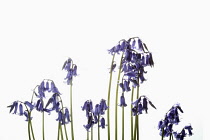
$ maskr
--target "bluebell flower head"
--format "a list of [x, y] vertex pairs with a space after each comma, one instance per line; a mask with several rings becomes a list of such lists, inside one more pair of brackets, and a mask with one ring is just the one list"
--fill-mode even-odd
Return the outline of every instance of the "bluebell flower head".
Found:
[[31, 112], [34, 108], [34, 105], [31, 103], [27, 101], [25, 101], [24, 104], [29, 107], [29, 108]]
[[23, 108], [22, 104], [19, 104], [19, 115], [22, 116], [23, 114]]
[[186, 126], [184, 128], [188, 130], [189, 137], [190, 135], [191, 137], [193, 133], [192, 132], [193, 129], [191, 125]]
[[99, 104], [96, 104], [95, 107], [94, 111], [94, 115], [98, 116], [99, 115], [101, 114], [101, 108]]
[[101, 125], [100, 125], [102, 128], [103, 130], [105, 127], [105, 119], [102, 117], [100, 121]]
[[65, 112], [63, 114], [62, 108], [59, 112], [58, 110], [58, 118], [56, 120], [57, 122], [58, 120], [61, 124], [62, 125], [66, 124], [70, 122], [70, 117], [69, 112], [67, 108], [65, 108]]
[[86, 113], [87, 118], [88, 117], [90, 112], [92, 112], [93, 109], [92, 102], [91, 100], [87, 100], [87, 102], [86, 100], [83, 106], [82, 107], [83, 112], [85, 109]]
[[99, 108], [100, 106], [100, 113], [101, 115], [105, 114], [105, 110], [109, 109], [108, 108], [107, 103], [106, 105], [106, 101], [107, 100], [101, 99], [100, 104]]
[[16, 114], [17, 112], [18, 107], [18, 103], [19, 102], [15, 101], [12, 103], [13, 104], [8, 106], [10, 109], [9, 113], [10, 111], [10, 113], [14, 110], [13, 114]]
[[125, 103], [125, 99], [123, 93], [120, 98], [120, 105], [118, 106], [121, 106], [122, 108], [122, 106], [126, 107], [128, 105]]
[[43, 103], [42, 99], [38, 99], [40, 100], [37, 100], [35, 107], [37, 111], [43, 112], [44, 110]]
[[24, 115], [26, 118], [25, 122], [26, 121], [32, 120], [32, 117], [29, 118], [29, 114], [28, 111], [24, 111]]
[[[139, 99], [138, 99], [134, 102], [132, 103], [133, 107], [132, 111], [134, 116], [137, 115], [142, 114], [142, 111], [145, 111], [147, 114], [148, 108], [148, 102], [153, 108], [157, 109], [156, 108], [149, 99], [145, 96], [140, 96]], [[143, 100], [140, 99], [143, 97]]]
[[86, 130], [89, 131], [90, 128], [95, 124], [94, 119], [92, 113], [89, 113], [87, 117], [88, 119], [87, 125], [83, 125]]
[[64, 68], [67, 72], [67, 76], [63, 79], [65, 79], [67, 83], [67, 85], [70, 85], [72, 80], [73, 80], [73, 76], [77, 76], [77, 65], [73, 64], [73, 62], [71, 58], [69, 58], [66, 62], [65, 60], [64, 66], [63, 64], [62, 71]]

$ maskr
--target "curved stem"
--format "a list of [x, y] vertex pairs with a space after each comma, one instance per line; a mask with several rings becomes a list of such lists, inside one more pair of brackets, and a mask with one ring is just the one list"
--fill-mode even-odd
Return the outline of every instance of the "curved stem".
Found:
[[118, 118], [117, 120], [118, 116], [118, 95], [119, 83], [121, 71], [122, 63], [123, 56], [124, 52], [121, 57], [119, 70], [118, 74], [117, 83], [116, 91], [115, 106], [115, 140], [118, 140], [118, 133], [117, 135], [118, 131]]
[[[32, 123], [31, 119], [29, 120], [30, 124], [30, 127], [33, 139], [34, 140], [35, 140], [35, 136], [34, 135]], [[31, 110], [30, 112], [30, 116], [28, 117], [31, 117]]]
[[28, 112], [29, 119], [28, 122], [28, 132], [29, 140], [31, 140], [31, 136], [30, 132], [31, 134], [30, 129], [30, 112]]
[[74, 135], [73, 122], [73, 117], [72, 104], [72, 82], [73, 78], [70, 83], [70, 109], [71, 123], [71, 132], [72, 140], [74, 140]]
[[108, 140], [110, 140], [110, 94], [111, 90], [112, 76], [112, 69], [114, 62], [115, 53], [114, 52], [112, 59], [110, 70], [109, 86], [108, 89], [108, 106], [109, 108], [107, 110], [107, 116], [108, 130], [107, 128], [108, 132]]
[[133, 118], [132, 109], [133, 97], [134, 91], [134, 87], [132, 87], [131, 100], [131, 140], [133, 140]]

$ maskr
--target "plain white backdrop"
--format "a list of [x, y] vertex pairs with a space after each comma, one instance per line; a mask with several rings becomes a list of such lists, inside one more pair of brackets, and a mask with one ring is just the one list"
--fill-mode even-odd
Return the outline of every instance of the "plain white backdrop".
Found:
[[[210, 10], [207, 2], [203, 1], [178, 1], [174, 2], [164, 1], [153, 1], [149, 2], [131, 1], [111, 1], [107, 2], [89, 1], [78, 1], [76, 2], [47, 0], [43, 1], [0, 1], [0, 63], [1, 67], [0, 76], [0, 85], [1, 89], [0, 100], [0, 140], [24, 140], [28, 139], [27, 132], [27, 124], [24, 117], [20, 117], [9, 113], [7, 106], [16, 100], [26, 101], [31, 99], [32, 89], [45, 78], [54, 80], [58, 88], [62, 93], [63, 101], [68, 107], [69, 92], [69, 88], [64, 82], [65, 72], [61, 70], [64, 61], [70, 56], [76, 65], [77, 63], [79, 76], [75, 78], [73, 87], [75, 140], [84, 140], [86, 137], [86, 132], [82, 125], [86, 123], [85, 112], [81, 111], [81, 107], [86, 100], [91, 99], [94, 104], [99, 103], [101, 98], [107, 99], [109, 71], [111, 60], [111, 56], [106, 51], [117, 44], [119, 40], [138, 36], [146, 43], [149, 49], [153, 54], [155, 64], [155, 68], [147, 68], [148, 73], [145, 76], [147, 80], [141, 87], [140, 92], [150, 98], [158, 109], [149, 108], [149, 114], [142, 115], [140, 122], [140, 140], [156, 140], [160, 139], [159, 132], [157, 128], [158, 121], [163, 118], [164, 114], [176, 103], [180, 103], [184, 112], [181, 116], [181, 127], [190, 123], [192, 124], [194, 136], [185, 139], [194, 140], [208, 140], [207, 131], [209, 124], [209, 102], [208, 98], [209, 90], [209, 46], [210, 48], [209, 37], [210, 26], [209, 16]], [[46, 115], [46, 140], [55, 140], [57, 135], [57, 130], [56, 113], [50, 116]], [[34, 112], [33, 119], [34, 130], [38, 140], [41, 140], [41, 114]], [[127, 107], [126, 132], [126, 139], [130, 139], [129, 113]], [[111, 135], [114, 140], [114, 119], [112, 119], [111, 131]], [[107, 130], [101, 130], [102, 140], [106, 139]], [[125, 96], [128, 104], [131, 95], [128, 92]], [[112, 93], [112, 103], [111, 107], [114, 108], [114, 90]], [[119, 130], [119, 139], [122, 133]], [[110, 112], [114, 113], [113, 108]]]

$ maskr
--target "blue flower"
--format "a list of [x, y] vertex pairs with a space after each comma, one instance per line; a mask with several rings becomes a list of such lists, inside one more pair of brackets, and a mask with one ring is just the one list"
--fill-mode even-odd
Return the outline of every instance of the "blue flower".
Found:
[[88, 117], [90, 112], [92, 112], [93, 108], [91, 99], [90, 101], [88, 100], [86, 101], [85, 102], [82, 108], [83, 112], [85, 109], [86, 113], [87, 118]]
[[102, 117], [100, 121], [101, 125], [100, 125], [102, 128], [103, 130], [105, 127], [105, 119]]
[[90, 112], [87, 117], [88, 119], [87, 125], [83, 125], [88, 132], [90, 128], [95, 124], [92, 113]]
[[60, 125], [62, 125], [66, 124], [70, 122], [70, 117], [69, 112], [67, 108], [65, 108], [65, 112], [64, 114], [62, 108], [58, 113], [58, 118], [55, 120], [58, 121], [62, 124]]
[[66, 62], [65, 60], [64, 66], [63, 64], [62, 71], [64, 68], [67, 72], [67, 77], [66, 75], [65, 79], [67, 83], [67, 85], [71, 85], [70, 84], [73, 78], [73, 76], [77, 76], [77, 65], [73, 64], [73, 62], [71, 58], [69, 58]]
[[12, 105], [8, 106], [9, 108], [10, 106], [10, 112], [9, 110], [10, 114], [13, 110], [14, 109], [13, 115], [14, 114], [18, 113], [17, 112], [18, 106], [18, 102], [16, 101], [14, 101]]
[[32, 117], [29, 118], [29, 114], [28, 111], [24, 111], [24, 115], [26, 118], [25, 122], [26, 121], [32, 120]]
[[22, 116], [23, 114], [23, 108], [22, 104], [19, 104], [19, 115]]
[[30, 108], [30, 112], [31, 111], [34, 109], [34, 105], [31, 103], [27, 101], [25, 101], [24, 104]]
[[124, 94], [122, 94], [122, 96], [120, 98], [120, 105], [118, 106], [122, 106], [121, 107], [123, 106], [126, 107], [127, 105], [125, 102]]
[[193, 129], [191, 125], [186, 126], [184, 128], [188, 130], [189, 136], [193, 136], [191, 135], [193, 134], [191, 130]]
[[[148, 102], [153, 108], [157, 109], [156, 108], [152, 103], [146, 96], [140, 96], [136, 101], [132, 103], [134, 107], [133, 106], [132, 111], [134, 116], [137, 115], [142, 114], [142, 111], [146, 111], [144, 112], [149, 113], [147, 112], [148, 108]], [[143, 101], [140, 99], [143, 97]]]

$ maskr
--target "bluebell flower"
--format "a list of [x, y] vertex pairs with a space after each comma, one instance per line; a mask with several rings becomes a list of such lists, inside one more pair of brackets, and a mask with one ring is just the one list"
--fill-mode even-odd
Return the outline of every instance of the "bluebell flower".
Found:
[[90, 112], [87, 117], [88, 119], [87, 125], [83, 125], [86, 130], [89, 131], [90, 128], [95, 124], [92, 113]]
[[[14, 101], [12, 105], [8, 106], [9, 108], [10, 106], [10, 114], [13, 110], [13, 114], [18, 114], [19, 116], [23, 116], [23, 115], [27, 117], [26, 121], [28, 121], [28, 116], [29, 118], [28, 114], [29, 109], [28, 111], [28, 109], [24, 110], [23, 106], [24, 108], [23, 104], [26, 104], [24, 105], [29, 106], [27, 105], [28, 103], [27, 102], [25, 103], [18, 101]], [[31, 107], [30, 111], [34, 110], [33, 109], [33, 107]], [[30, 117], [31, 119], [33, 118], [31, 117]]]
[[105, 114], [105, 110], [109, 109], [108, 108], [107, 103], [106, 105], [106, 100], [102, 99], [101, 98], [100, 105], [100, 114], [103, 115]]
[[101, 125], [100, 125], [102, 128], [103, 130], [105, 127], [105, 119], [102, 117], [100, 121]]
[[57, 87], [56, 87], [54, 82], [52, 80], [51, 85], [51, 92], [60, 94], [60, 93]]
[[29, 118], [29, 114], [28, 111], [24, 111], [24, 115], [26, 118], [25, 122], [26, 121], [32, 120], [32, 117]]
[[99, 104], [96, 104], [95, 107], [94, 111], [94, 115], [96, 115], [97, 116], [101, 114], [101, 109]]
[[[142, 111], [146, 111], [144, 112], [149, 113], [147, 112], [148, 108], [148, 102], [153, 108], [157, 109], [156, 108], [149, 99], [145, 96], [140, 96], [136, 101], [132, 103], [133, 107], [132, 110], [134, 116], [137, 115], [142, 114]], [[140, 99], [143, 98], [143, 100]]]
[[19, 115], [22, 116], [23, 114], [23, 108], [22, 104], [19, 104]]
[[57, 111], [58, 115], [58, 119], [57, 117], [56, 121], [59, 121], [61, 124], [62, 125], [66, 124], [70, 122], [70, 117], [69, 112], [67, 108], [65, 108], [65, 113], [63, 113], [62, 108], [58, 113]]
[[43, 102], [40, 98], [38, 101], [37, 99], [37, 102], [35, 106], [37, 111], [43, 112], [44, 111], [43, 106]]
[[118, 106], [122, 106], [121, 107], [123, 106], [126, 107], [127, 105], [125, 102], [124, 94], [122, 94], [120, 98], [120, 105]]
[[13, 110], [14, 109], [13, 115], [14, 114], [18, 113], [17, 112], [18, 106], [18, 102], [16, 101], [14, 101], [12, 105], [8, 106], [9, 108], [10, 106], [10, 112], [9, 110], [10, 114]]
[[67, 72], [67, 76], [63, 79], [65, 79], [67, 83], [67, 85], [71, 85], [70, 84], [73, 78], [73, 76], [77, 76], [77, 65], [73, 64], [73, 62], [71, 58], [69, 58], [66, 62], [65, 60], [64, 66], [63, 64], [62, 71], [64, 68]]
[[192, 134], [192, 129], [193, 129], [191, 125], [186, 126], [184, 128], [188, 130], [189, 137], [190, 136], [192, 136], [193, 132]]
[[89, 116], [89, 112], [92, 112], [93, 109], [92, 102], [91, 100], [87, 100], [87, 102], [86, 100], [82, 108], [83, 112], [85, 109], [86, 113], [87, 118]]
[[27, 101], [25, 101], [24, 104], [30, 108], [30, 112], [31, 111], [34, 109], [34, 105], [31, 103]]

